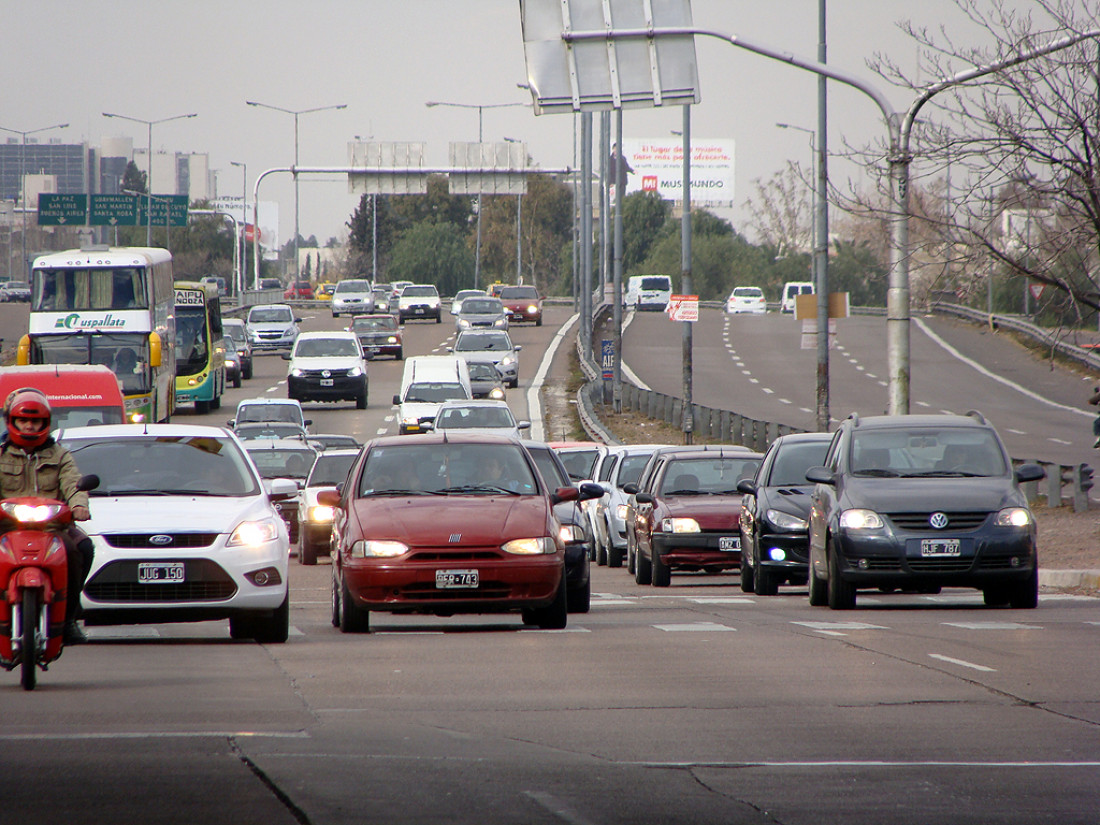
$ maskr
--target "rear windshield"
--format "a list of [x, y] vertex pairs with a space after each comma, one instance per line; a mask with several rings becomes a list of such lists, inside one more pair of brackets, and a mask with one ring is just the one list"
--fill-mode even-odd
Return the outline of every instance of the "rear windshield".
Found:
[[502, 288], [500, 292], [500, 297], [505, 300], [516, 299], [535, 299], [539, 298], [537, 289], [533, 286], [507, 286]]
[[466, 399], [467, 395], [463, 386], [459, 383], [445, 382], [423, 382], [411, 384], [405, 394], [404, 401], [414, 403], [437, 403], [453, 399]]
[[402, 297], [432, 297], [439, 296], [435, 286], [414, 286], [405, 287], [402, 293]]
[[670, 280], [666, 277], [647, 277], [642, 279], [641, 285], [641, 289], [648, 290], [670, 290]]
[[335, 288], [334, 293], [361, 293], [372, 292], [371, 282], [359, 280], [346, 280], [338, 283]]

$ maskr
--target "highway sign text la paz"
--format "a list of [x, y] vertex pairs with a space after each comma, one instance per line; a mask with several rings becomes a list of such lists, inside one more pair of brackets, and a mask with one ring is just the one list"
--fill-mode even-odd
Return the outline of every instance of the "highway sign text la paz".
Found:
[[85, 225], [88, 206], [88, 196], [84, 194], [72, 194], [40, 193], [38, 197], [37, 221], [40, 226]]

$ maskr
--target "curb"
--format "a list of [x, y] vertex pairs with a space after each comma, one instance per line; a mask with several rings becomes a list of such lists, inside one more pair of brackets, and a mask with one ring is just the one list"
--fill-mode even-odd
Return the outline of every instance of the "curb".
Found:
[[1039, 585], [1061, 588], [1086, 588], [1100, 591], [1100, 570], [1039, 570]]

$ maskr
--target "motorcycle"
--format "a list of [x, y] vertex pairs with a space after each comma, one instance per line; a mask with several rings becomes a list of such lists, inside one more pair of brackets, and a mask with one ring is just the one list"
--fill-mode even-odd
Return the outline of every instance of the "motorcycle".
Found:
[[[37, 668], [44, 670], [62, 654], [68, 575], [65, 547], [60, 532], [73, 522], [71, 509], [61, 502], [41, 497], [20, 497], [0, 501], [0, 523], [6, 530], [0, 537], [0, 666], [9, 671], [21, 667], [21, 683], [24, 690], [34, 690], [37, 678]], [[87, 491], [98, 487], [99, 479], [94, 474], [80, 478], [78, 489]]]

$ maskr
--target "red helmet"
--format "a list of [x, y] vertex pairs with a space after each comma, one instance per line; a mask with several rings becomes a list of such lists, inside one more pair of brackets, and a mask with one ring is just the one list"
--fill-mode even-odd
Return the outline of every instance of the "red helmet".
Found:
[[[51, 417], [51, 407], [45, 394], [35, 388], [22, 388], [12, 392], [5, 403], [4, 412], [9, 438], [15, 444], [25, 449], [32, 449], [41, 446], [49, 436]], [[23, 433], [14, 424], [14, 418], [24, 418], [44, 421], [45, 425], [39, 432], [32, 434]]]

